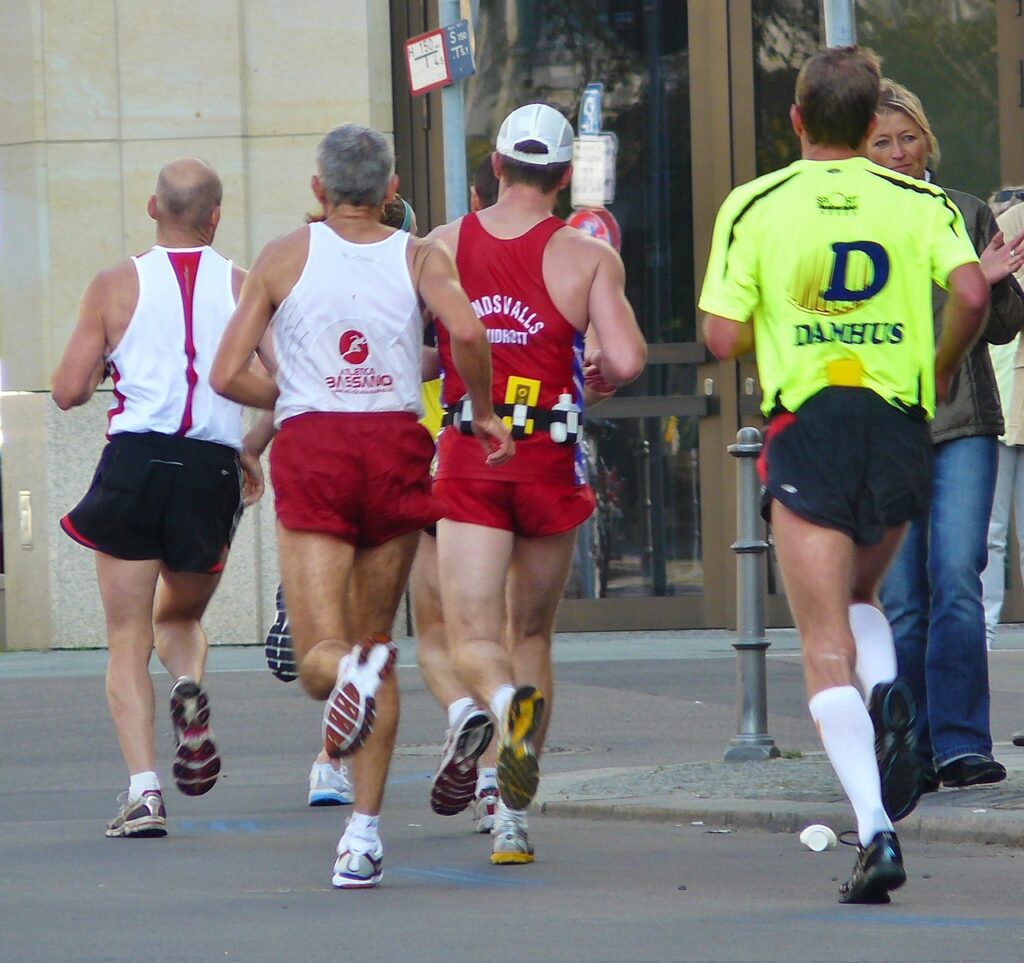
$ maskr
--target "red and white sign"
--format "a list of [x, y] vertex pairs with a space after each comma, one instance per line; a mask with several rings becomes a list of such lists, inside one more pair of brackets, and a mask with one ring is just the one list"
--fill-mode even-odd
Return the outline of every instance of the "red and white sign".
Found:
[[576, 209], [566, 220], [567, 224], [611, 245], [617, 251], [621, 250], [621, 231], [616, 219], [609, 211], [603, 208]]
[[444, 36], [444, 29], [440, 28], [409, 39], [404, 43], [411, 94], [416, 96], [451, 83], [451, 75]]

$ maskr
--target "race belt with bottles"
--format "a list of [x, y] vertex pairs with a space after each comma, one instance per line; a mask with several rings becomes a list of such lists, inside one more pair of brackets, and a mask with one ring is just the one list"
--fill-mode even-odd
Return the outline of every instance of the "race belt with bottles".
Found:
[[[540, 381], [511, 376], [506, 385], [505, 402], [494, 406], [495, 411], [510, 431], [514, 439], [521, 440], [531, 435], [536, 431], [547, 431], [553, 442], [560, 444], [575, 444], [579, 436], [581, 410], [567, 390], [563, 390], [557, 403], [550, 409], [538, 407], [537, 402], [540, 392]], [[469, 397], [464, 397], [456, 404], [446, 407], [441, 426], [456, 426], [461, 433], [472, 434], [472, 406]]]

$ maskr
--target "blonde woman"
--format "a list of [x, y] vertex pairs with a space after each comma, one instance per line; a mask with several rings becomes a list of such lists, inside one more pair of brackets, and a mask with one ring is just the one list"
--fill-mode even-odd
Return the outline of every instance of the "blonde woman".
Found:
[[[989, 717], [990, 702], [981, 574], [987, 563], [986, 538], [996, 476], [997, 440], [1005, 428], [987, 344], [1011, 342], [1024, 322], [1024, 301], [1011, 273], [1024, 266], [1024, 234], [1005, 240], [985, 202], [969, 194], [945, 189], [951, 201], [960, 209], [991, 289], [990, 311], [985, 331], [952, 380], [946, 401], [938, 407], [931, 428], [934, 468], [929, 512], [912, 523], [879, 594], [895, 636], [899, 677], [910, 687], [917, 705], [917, 735], [925, 774], [923, 791], [1002, 781], [1006, 769], [993, 759]], [[941, 153], [919, 99], [903, 85], [883, 79], [876, 127], [868, 139], [868, 157], [878, 165], [913, 179], [932, 181]], [[938, 325], [946, 292], [933, 286], [933, 305]]]

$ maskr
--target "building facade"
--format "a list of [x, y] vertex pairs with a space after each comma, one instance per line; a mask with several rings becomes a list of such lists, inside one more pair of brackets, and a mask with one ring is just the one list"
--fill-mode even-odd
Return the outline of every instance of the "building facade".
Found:
[[[48, 398], [48, 379], [73, 323], [78, 296], [95, 271], [150, 245], [153, 231], [144, 209], [160, 164], [178, 155], [200, 155], [221, 171], [226, 193], [217, 247], [245, 266], [268, 239], [296, 225], [313, 203], [308, 187], [316, 142], [326, 129], [350, 119], [393, 132], [402, 191], [416, 209], [422, 233], [445, 219], [445, 166], [463, 163], [470, 172], [491, 147], [501, 117], [520, 103], [545, 99], [575, 120], [586, 83], [604, 84], [603, 125], [619, 139], [615, 201], [608, 206], [621, 228], [629, 296], [652, 348], [650, 368], [638, 382], [594, 412], [586, 439], [600, 511], [582, 533], [559, 628], [625, 629], [730, 626], [735, 620], [736, 463], [726, 452], [741, 425], [759, 425], [756, 373], [750, 363], [714, 363], [701, 345], [695, 305], [716, 208], [731, 186], [795, 158], [797, 147], [786, 116], [797, 65], [823, 41], [819, 0], [473, 0], [461, 6], [475, 27], [475, 74], [464, 83], [465, 144], [445, 152], [442, 94], [410, 95], [403, 41], [439, 25], [438, 0], [180, 0], [173, 16], [141, 0], [8, 0], [0, 40], [0, 253], [0, 356], [3, 368], [3, 502], [7, 646], [21, 649], [103, 644], [103, 625], [90, 554], [61, 535], [56, 520], [83, 493], [102, 443], [107, 395], [72, 413], [60, 413]], [[1023, 82], [1024, 24], [1016, 3], [977, 0], [862, 0], [857, 5], [858, 39], [881, 53], [885, 72], [919, 92], [944, 148], [941, 182], [983, 196], [1003, 184], [1024, 182]], [[277, 573], [270, 497], [247, 515], [208, 621], [211, 639], [234, 644], [260, 640], [271, 618]], [[785, 598], [768, 564], [768, 614], [771, 624], [789, 624]], [[1006, 617], [1024, 618], [1016, 574]]]

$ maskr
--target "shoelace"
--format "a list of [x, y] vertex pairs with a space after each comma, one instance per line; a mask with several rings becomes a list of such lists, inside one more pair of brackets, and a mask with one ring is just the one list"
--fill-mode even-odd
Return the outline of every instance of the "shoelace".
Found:
[[[840, 832], [839, 837], [839, 841], [844, 845], [858, 848], [861, 848], [858, 831], [854, 829], [851, 829]], [[846, 837], [853, 837], [852, 840]]]

